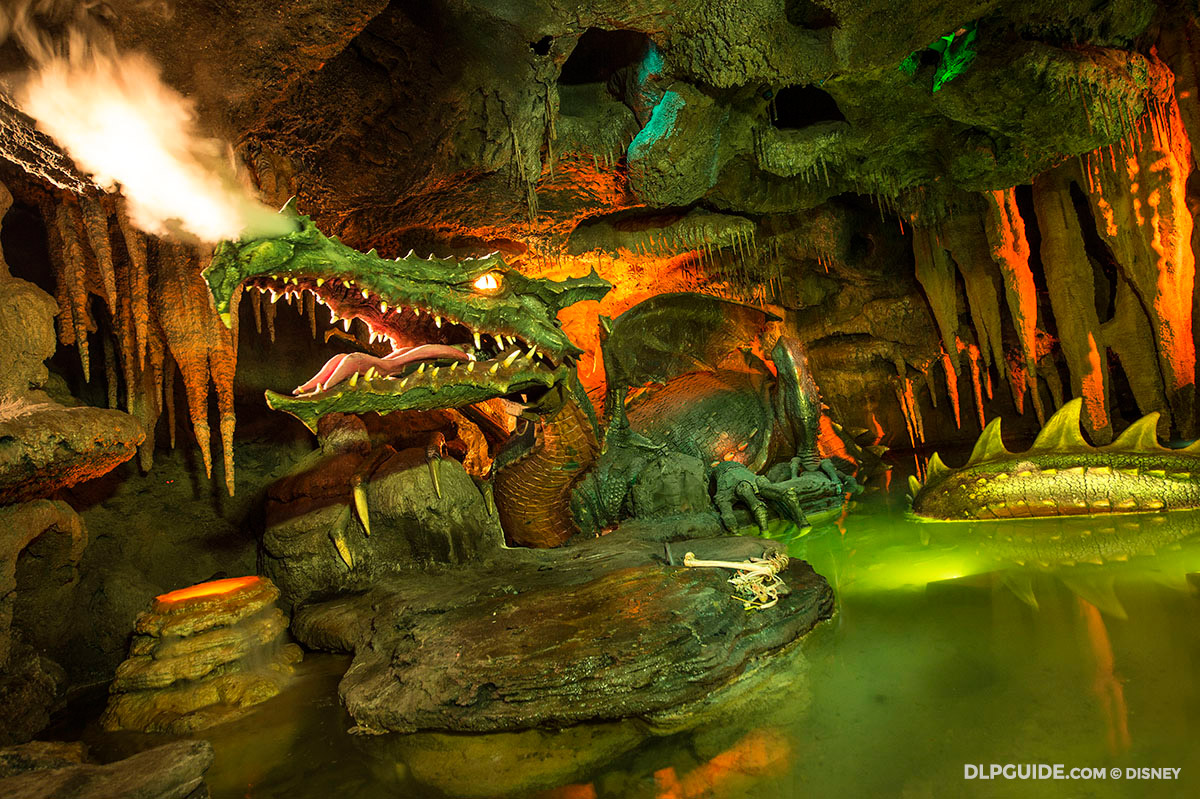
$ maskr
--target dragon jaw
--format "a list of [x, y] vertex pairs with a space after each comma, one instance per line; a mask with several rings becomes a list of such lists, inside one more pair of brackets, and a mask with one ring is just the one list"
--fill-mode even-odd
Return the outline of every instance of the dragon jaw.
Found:
[[311, 378], [288, 395], [267, 391], [267, 402], [272, 408], [293, 414], [314, 431], [320, 417], [329, 413], [363, 413], [460, 407], [501, 396], [521, 400], [541, 394], [572, 374], [571, 362], [581, 351], [565, 336], [556, 319], [558, 310], [580, 300], [601, 298], [611, 286], [594, 274], [559, 282], [528, 278], [507, 266], [498, 254], [460, 260], [408, 256], [392, 260], [380, 258], [374, 250], [363, 254], [321, 234], [307, 216], [296, 216], [297, 230], [277, 238], [221, 243], [204, 275], [223, 320], [230, 325], [230, 305], [236, 291], [259, 291], [273, 303], [283, 298], [310, 302], [327, 308], [333, 322], [341, 322], [347, 332], [355, 319], [367, 327], [365, 351], [335, 355]]

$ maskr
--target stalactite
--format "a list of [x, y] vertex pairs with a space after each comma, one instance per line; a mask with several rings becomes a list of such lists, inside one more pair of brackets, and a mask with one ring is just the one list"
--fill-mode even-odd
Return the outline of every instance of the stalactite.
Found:
[[963, 279], [969, 312], [986, 368], [996, 365], [1002, 375], [1005, 367], [1001, 337], [1001, 317], [999, 305], [1000, 281], [992, 266], [989, 243], [979, 216], [965, 214], [944, 222], [941, 227], [942, 240], [952, 257]]
[[158, 314], [172, 355], [180, 367], [193, 430], [199, 444], [207, 475], [212, 476], [212, 462], [208, 416], [208, 402], [210, 379], [216, 388], [225, 463], [225, 481], [229, 494], [233, 493], [234, 469], [232, 439], [235, 424], [232, 389], [236, 360], [230, 333], [211, 312], [208, 290], [200, 275], [202, 268], [192, 247], [162, 242], [159, 248], [159, 266], [154, 296], [158, 304]]
[[945, 348], [947, 352], [953, 351], [956, 331], [958, 326], [958, 315], [954, 266], [931, 229], [913, 226], [912, 230], [913, 238], [913, 250], [916, 267], [916, 278], [921, 285], [928, 300]]
[[73, 194], [64, 194], [54, 208], [53, 223], [57, 236], [50, 246], [57, 245], [60, 254], [56, 264], [60, 268], [57, 279], [65, 288], [64, 299], [69, 306], [74, 336], [73, 342], [78, 350], [85, 379], [90, 383], [90, 369], [88, 343], [88, 333], [96, 329], [88, 307], [88, 291], [86, 277], [86, 259], [80, 235], [82, 221], [78, 203]]
[[968, 355], [973, 393], [977, 415], [981, 430], [985, 426], [986, 420], [981, 377], [981, 368], [980, 363], [981, 359], [979, 346], [973, 344], [964, 346]]
[[907, 375], [907, 367], [904, 361], [898, 358], [895, 364], [899, 378], [893, 383], [898, 403], [905, 420], [910, 442], [914, 449], [924, 444], [924, 433], [923, 420], [917, 400], [913, 382]]
[[169, 431], [169, 441], [172, 451], [176, 446], [176, 432], [177, 428], [175, 396], [174, 376], [177, 370], [177, 365], [169, 353], [165, 353], [163, 361], [163, 379], [162, 383], [163, 401], [167, 415], [167, 423]]
[[[1107, 161], [1094, 152], [1087, 159], [1089, 195], [1099, 234], [1111, 249], [1121, 270], [1147, 311], [1157, 350], [1157, 364], [1173, 419], [1183, 437], [1194, 438], [1195, 350], [1192, 335], [1192, 307], [1195, 278], [1195, 258], [1192, 248], [1193, 218], [1186, 201], [1186, 184], [1192, 168], [1191, 146], [1173, 92], [1166, 92], [1166, 100], [1152, 106], [1145, 120], [1145, 132], [1119, 162]], [[1153, 74], [1158, 82], [1171, 81], [1170, 71], [1158, 60], [1152, 58]]]
[[162, 399], [165, 378], [164, 373], [164, 353], [162, 339], [156, 336], [149, 340], [140, 378], [141, 384], [140, 391], [130, 391], [130, 410], [141, 422], [146, 432], [146, 437], [139, 449], [139, 466], [144, 471], [149, 471], [153, 464], [155, 440], [155, 432], [162, 409]]
[[117, 308], [117, 295], [116, 278], [112, 247], [108, 224], [108, 214], [100, 198], [84, 194], [79, 200], [83, 227], [100, 275], [100, 282], [104, 298], [112, 310]]
[[956, 428], [961, 430], [961, 405], [958, 387], [958, 375], [955, 365], [956, 360], [943, 349], [940, 358], [945, 376], [946, 382], [947, 394], [954, 413]]
[[1059, 337], [1060, 346], [1070, 374], [1072, 394], [1084, 399], [1083, 421], [1096, 443], [1108, 443], [1112, 436], [1107, 389], [1108, 384], [1107, 361], [1098, 351], [1096, 341], [1100, 326], [1095, 307], [1094, 273], [1086, 252], [1078, 218], [1070, 192], [1072, 178], [1076, 176], [1072, 161], [1036, 178], [1033, 189], [1033, 198], [1042, 239], [1041, 254], [1051, 306]]
[[[1036, 350], [1037, 310], [1036, 288], [1029, 263], [1030, 253], [1023, 220], [1017, 208], [1015, 190], [1011, 188], [984, 193], [989, 205], [985, 229], [994, 260], [998, 266], [1005, 289], [1007, 304], [1015, 327], [1026, 379], [1039, 423], [1045, 423], [1045, 415], [1037, 385]], [[1019, 409], [1023, 408], [1023, 401], [1017, 403]]]
[[130, 284], [131, 313], [136, 341], [138, 363], [142, 362], [146, 357], [149, 338], [150, 317], [149, 288], [150, 279], [146, 236], [130, 223], [123, 198], [117, 202], [117, 220], [122, 236], [130, 264]]
[[[1047, 355], [1045, 359], [1052, 362], [1043, 365], [1039, 360], [1039, 367], [1038, 376], [1046, 381], [1054, 411], [1060, 408], [1064, 401], [1064, 391], [1058, 371], [1053, 361], [1053, 356]], [[1032, 388], [1037, 395], [1038, 390], [1035, 384]]]
[[114, 342], [110, 336], [100, 336], [105, 370], [106, 394], [107, 407], [115, 410], [118, 406], [118, 396], [119, 388], [117, 374], [117, 368], [115, 348]]
[[1159, 30], [1158, 52], [1169, 66], [1174, 78], [1174, 95], [1181, 119], [1191, 143], [1193, 158], [1200, 147], [1200, 104], [1196, 103], [1200, 95], [1200, 27], [1194, 17], [1187, 15], [1181, 24], [1163, 25]]
[[[1152, 329], [1144, 310], [1129, 282], [1119, 275], [1115, 291], [1113, 318], [1101, 326], [1101, 342], [1116, 354], [1121, 364], [1140, 412], [1145, 414], [1168, 406], [1156, 364], [1157, 356]], [[1160, 417], [1160, 434], [1169, 438], [1169, 418]]]

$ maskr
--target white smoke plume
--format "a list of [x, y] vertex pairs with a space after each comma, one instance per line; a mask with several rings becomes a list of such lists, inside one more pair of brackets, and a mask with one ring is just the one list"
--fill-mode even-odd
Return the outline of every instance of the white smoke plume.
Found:
[[146, 232], [210, 242], [242, 236], [276, 235], [291, 230], [291, 223], [253, 197], [237, 180], [227, 155], [229, 147], [200, 133], [194, 103], [163, 82], [158, 66], [144, 54], [118, 52], [91, 10], [100, 4], [47, 0], [0, 1], [0, 41], [10, 35], [30, 57], [31, 70], [19, 80], [14, 94], [18, 105], [76, 161], [76, 165], [107, 191], [120, 190], [128, 202], [131, 220]]

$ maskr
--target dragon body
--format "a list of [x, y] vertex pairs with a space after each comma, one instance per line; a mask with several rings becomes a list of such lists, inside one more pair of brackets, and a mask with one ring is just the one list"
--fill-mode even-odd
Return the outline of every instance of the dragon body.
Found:
[[915, 515], [934, 520], [983, 520], [1097, 514], [1141, 513], [1200, 508], [1200, 442], [1183, 449], [1166, 448], [1157, 441], [1158, 412], [1148, 414], [1129, 427], [1110, 446], [1092, 447], [1080, 433], [1081, 400], [1075, 399], [1063, 405], [1047, 422], [1029, 450], [1019, 453], [1009, 452], [1001, 438], [1000, 418], [993, 419], [985, 428], [965, 466], [951, 470], [936, 454], [930, 459], [924, 483], [910, 477]]
[[[762, 363], [725, 382], [725, 391], [696, 394], [671, 356], [653, 362], [657, 401], [676, 410], [637, 416], [633, 427], [625, 416], [624, 391], [612, 391], [614, 374], [633, 380], [641, 363], [627, 353], [613, 361], [605, 349], [610, 388], [603, 426], [575, 373], [575, 358], [583, 352], [567, 338], [557, 320], [558, 311], [579, 301], [601, 299], [612, 286], [595, 274], [559, 281], [525, 277], [495, 253], [481, 258], [382, 258], [373, 250], [364, 254], [326, 236], [288, 204], [296, 229], [279, 237], [220, 243], [205, 274], [218, 314], [229, 325], [239, 292], [258, 290], [275, 300], [309, 294], [349, 331], [353, 322], [366, 326], [364, 351], [337, 354], [290, 395], [267, 391], [268, 406], [294, 415], [314, 431], [325, 414], [464, 408], [499, 397], [519, 419], [517, 432], [496, 457], [489, 488], [507, 536], [515, 543], [541, 547], [558, 545], [580, 530], [594, 531], [639, 511], [631, 495], [648, 481], [671, 479], [704, 486], [703, 504], [718, 509], [727, 528], [736, 526], [733, 504], [744, 504], [764, 529], [768, 506], [802, 524], [811, 513], [840, 507], [854, 482], [816, 454], [819, 401], [798, 344], [781, 338], [772, 351], [773, 368]], [[687, 308], [707, 308], [714, 324], [723, 313], [750, 319], [758, 312], [735, 303], [717, 307], [698, 295], [681, 295]], [[679, 328], [677, 302], [670, 300], [647, 307], [666, 328]], [[709, 335], [710, 350], [737, 342]], [[768, 479], [763, 470], [790, 455], [790, 459]], [[615, 320], [617, 333], [630, 311]], [[671, 496], [671, 486], [656, 493]], [[694, 417], [703, 405], [704, 420]]]

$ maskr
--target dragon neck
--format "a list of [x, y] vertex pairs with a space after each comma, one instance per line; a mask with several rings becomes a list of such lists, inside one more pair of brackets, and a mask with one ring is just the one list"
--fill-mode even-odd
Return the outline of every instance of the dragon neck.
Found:
[[595, 463], [599, 450], [596, 421], [589, 402], [570, 386], [560, 388], [561, 403], [531, 421], [523, 442], [512, 445], [522, 450], [519, 454], [501, 453], [495, 475], [494, 496], [502, 527], [513, 544], [533, 547], [554, 547], [563, 543], [578, 531], [570, 506], [572, 489]]

